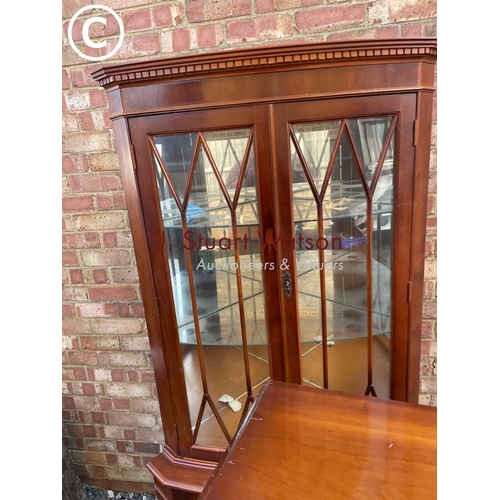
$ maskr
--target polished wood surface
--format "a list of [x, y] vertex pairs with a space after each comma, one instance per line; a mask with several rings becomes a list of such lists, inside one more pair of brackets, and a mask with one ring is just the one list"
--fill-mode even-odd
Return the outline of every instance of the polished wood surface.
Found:
[[[418, 401], [425, 227], [432, 102], [436, 48], [436, 39], [401, 39], [336, 42], [260, 47], [119, 64], [96, 70], [92, 75], [106, 89], [120, 164], [144, 303], [166, 446], [150, 467], [161, 499], [185, 499], [200, 492], [208, 473], [225, 452], [224, 435], [220, 445], [203, 434], [194, 437], [191, 415], [196, 412], [191, 399], [199, 396], [189, 383], [189, 376], [202, 371], [201, 365], [190, 373], [183, 363], [190, 348], [180, 344], [169, 266], [163, 246], [164, 238], [150, 138], [158, 134], [174, 134], [250, 127], [254, 133], [259, 226], [262, 235], [271, 230], [285, 238], [294, 236], [289, 153], [289, 123], [392, 114], [398, 118], [395, 130], [394, 204], [391, 299], [391, 330], [389, 350], [373, 341], [373, 356], [368, 356], [355, 340], [344, 341], [305, 353], [300, 337], [296, 285], [290, 298], [283, 297], [281, 272], [263, 274], [268, 342], [265, 353], [258, 354], [264, 363], [255, 362], [249, 345], [246, 377], [239, 378], [232, 374], [231, 379], [248, 388], [248, 372], [262, 382], [266, 369], [273, 380], [321, 385], [343, 390], [364, 390], [358, 376], [369, 361], [381, 360], [378, 371], [373, 369], [373, 381], [378, 394], [404, 401]], [[293, 250], [270, 245], [262, 249], [262, 262], [296, 262]], [[220, 362], [226, 366], [200, 391], [216, 400], [213, 388], [231, 365], [229, 357]], [[235, 431], [237, 416], [228, 413], [227, 424]], [[307, 447], [311, 452], [324, 441], [315, 439]], [[360, 464], [365, 461], [359, 448], [356, 458]], [[315, 417], [324, 411], [321, 407], [310, 411]], [[295, 264], [291, 270], [294, 285], [297, 281]], [[215, 349], [203, 349], [208, 360]], [[357, 352], [357, 364], [347, 361]], [[324, 313], [313, 320], [325, 323]], [[389, 491], [386, 498], [399, 498]]]
[[436, 408], [361, 396], [357, 396], [279, 382], [270, 382], [261, 392], [245, 423], [201, 495], [199, 500], [295, 499], [416, 500], [428, 500], [436, 498], [437, 481], [436, 476], [437, 451], [436, 434]]

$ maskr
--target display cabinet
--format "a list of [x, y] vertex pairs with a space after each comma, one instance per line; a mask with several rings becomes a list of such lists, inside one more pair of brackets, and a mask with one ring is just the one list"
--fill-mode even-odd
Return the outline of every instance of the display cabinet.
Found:
[[165, 437], [163, 452], [149, 463], [160, 498], [196, 498], [250, 408], [261, 385], [269, 379], [411, 402], [418, 400], [420, 341], [427, 189], [436, 41], [432, 39], [405, 40], [401, 39], [254, 48], [109, 66], [92, 73], [107, 91], [140, 278]]

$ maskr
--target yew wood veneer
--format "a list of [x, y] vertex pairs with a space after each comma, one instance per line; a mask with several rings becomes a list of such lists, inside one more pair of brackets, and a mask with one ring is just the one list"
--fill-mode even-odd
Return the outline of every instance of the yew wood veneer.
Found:
[[[161, 453], [147, 464], [161, 500], [196, 500], [249, 410], [253, 414], [225, 462], [224, 471], [209, 488], [210, 499], [231, 469], [239, 470], [221, 498], [261, 498], [254, 489], [291, 486], [289, 499], [312, 492], [314, 487], [336, 489], [339, 498], [397, 498], [424, 498], [432, 492], [434, 410], [323, 391], [270, 384], [254, 409], [255, 394], [266, 380], [325, 387], [414, 403], [418, 402], [429, 159], [437, 40], [424, 38], [335, 42], [257, 47], [117, 64], [97, 69], [91, 75], [106, 89], [138, 269], [157, 388], [165, 443]], [[255, 210], [255, 220], [248, 233], [283, 235], [283, 241], [295, 241], [304, 218], [295, 220], [297, 186], [302, 185], [312, 206], [314, 231], [325, 236], [354, 227], [353, 215], [330, 216], [338, 187], [354, 180], [363, 192], [366, 221], [366, 241], [346, 258], [346, 271], [340, 276], [322, 268], [315, 282], [303, 281], [294, 247], [267, 245], [250, 256], [234, 248], [235, 262], [251, 257], [274, 267], [253, 282], [237, 271], [231, 287], [220, 286], [219, 273], [202, 275], [188, 250], [178, 252], [165, 241], [188, 227], [187, 201], [211, 197], [231, 216], [224, 228], [234, 235], [244, 228], [237, 212], [243, 205], [244, 172], [255, 172], [246, 194]], [[328, 153], [323, 188], [318, 192], [297, 136], [319, 123], [330, 139], [324, 140]], [[239, 160], [241, 172], [233, 189], [212, 147], [218, 134], [250, 134]], [[356, 147], [362, 124], [377, 120], [386, 125], [373, 165], [367, 170], [363, 150]], [[226, 333], [221, 306], [231, 290], [231, 310], [241, 321], [233, 331], [241, 332], [239, 342], [219, 341]], [[383, 239], [376, 189], [383, 184], [389, 197], [390, 239]], [[241, 401], [242, 410], [234, 416], [218, 398], [229, 392]], [[167, 213], [172, 201], [181, 213], [177, 230]], [[182, 140], [193, 146], [186, 159], [173, 144]], [[347, 261], [356, 257], [364, 270], [361, 281]], [[361, 302], [353, 304], [348, 299], [354, 286], [362, 287]], [[217, 319], [212, 325], [216, 345], [206, 343], [208, 319]], [[334, 253], [324, 248], [317, 250], [319, 264]], [[252, 345], [252, 335], [261, 328], [266, 340]], [[376, 309], [380, 289], [386, 294], [385, 309]], [[180, 309], [192, 312], [193, 324], [185, 324]], [[257, 435], [256, 453], [242, 450]], [[386, 287], [377, 287], [379, 273], [389, 277]], [[390, 259], [383, 264], [380, 249], [385, 243]], [[167, 151], [184, 158], [181, 163], [168, 158]], [[213, 179], [214, 191], [202, 182], [204, 177]], [[178, 307], [174, 299], [182, 296], [188, 306]], [[283, 262], [291, 263], [286, 274], [278, 265]], [[359, 353], [351, 363], [345, 352]], [[299, 171], [293, 165], [294, 154], [300, 162]], [[248, 309], [255, 297], [254, 317]], [[213, 205], [203, 202], [208, 214]], [[258, 293], [248, 292], [257, 283]]]
[[437, 478], [436, 408], [412, 404], [353, 395], [279, 382], [270, 382], [261, 391], [244, 424], [201, 495], [199, 500], [269, 500], [273, 499], [328, 500], [334, 499], [365, 500], [430, 500], [436, 498]]

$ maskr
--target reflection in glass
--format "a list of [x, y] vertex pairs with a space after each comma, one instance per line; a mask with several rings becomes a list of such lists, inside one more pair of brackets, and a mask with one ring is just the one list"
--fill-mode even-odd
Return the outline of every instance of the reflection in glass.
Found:
[[[255, 182], [255, 170], [251, 129], [240, 129], [154, 137], [154, 143], [164, 165], [159, 164], [155, 156], [157, 182], [165, 234], [165, 244], [172, 282], [194, 442], [198, 444], [223, 447], [227, 445], [253, 398], [252, 390], [269, 377], [265, 315], [258, 227], [259, 218]], [[218, 401], [226, 393], [242, 404], [242, 410], [234, 411], [225, 403]], [[178, 207], [171, 185], [183, 203]], [[251, 351], [247, 345], [257, 344]]]
[[[293, 191], [295, 242], [302, 358], [303, 383], [360, 394], [366, 393], [368, 377], [368, 272], [371, 271], [372, 317], [371, 331], [374, 338], [372, 343], [373, 381], [382, 397], [388, 397], [390, 364], [391, 244], [390, 222], [392, 218], [392, 172], [394, 137], [390, 139], [384, 163], [378, 168], [391, 123], [392, 117], [372, 117], [348, 120], [349, 132], [340, 121], [292, 125], [295, 138], [291, 137], [291, 160]], [[368, 198], [371, 194], [373, 225], [370, 232], [368, 226]], [[301, 168], [303, 176], [308, 172], [314, 183], [312, 191], [308, 182], [298, 176]], [[369, 266], [367, 246], [371, 240], [372, 258]], [[326, 333], [322, 327], [322, 315], [326, 316]], [[324, 297], [319, 285], [324, 279]], [[323, 259], [320, 266], [321, 251]]]

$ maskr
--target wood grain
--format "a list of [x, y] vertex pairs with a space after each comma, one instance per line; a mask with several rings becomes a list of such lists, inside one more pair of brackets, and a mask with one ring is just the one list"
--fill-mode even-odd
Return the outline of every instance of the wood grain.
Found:
[[436, 498], [436, 463], [437, 459], [436, 430], [436, 408], [341, 393], [279, 382], [270, 382], [261, 392], [252, 411], [228, 452], [215, 471], [199, 500], [292, 499], [307, 499], [322, 500], [341, 499], [372, 500], [424, 500]]

